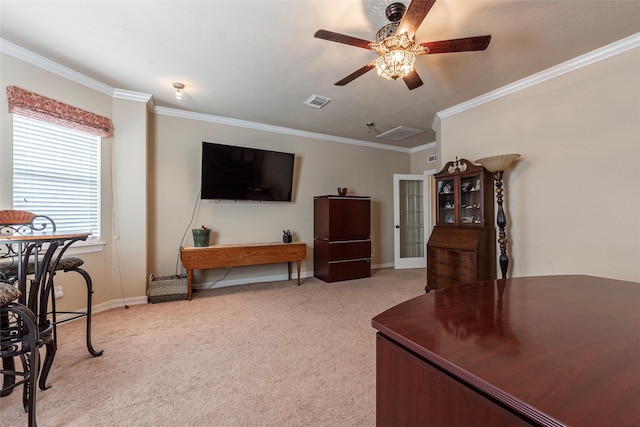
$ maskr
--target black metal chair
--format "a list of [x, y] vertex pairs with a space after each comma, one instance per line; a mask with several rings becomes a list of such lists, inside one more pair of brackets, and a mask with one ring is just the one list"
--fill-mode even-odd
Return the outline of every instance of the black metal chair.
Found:
[[[46, 387], [46, 379], [57, 349], [56, 343], [57, 325], [81, 317], [86, 317], [86, 345], [90, 354], [95, 357], [101, 355], [103, 351], [96, 351], [93, 347], [91, 341], [91, 314], [93, 289], [90, 275], [81, 267], [84, 263], [83, 259], [77, 257], [65, 256], [53, 263], [54, 271], [36, 271], [36, 264], [32, 257], [33, 246], [28, 246], [24, 249], [30, 252], [19, 255], [13, 245], [5, 245], [0, 251], [0, 279], [10, 283], [27, 282], [27, 276], [37, 274], [37, 276], [46, 275], [43, 280], [36, 276], [28, 290], [29, 298], [22, 301], [36, 314], [40, 328], [40, 335], [47, 349], [43, 367], [40, 376], [40, 387], [43, 391]], [[70, 272], [75, 272], [81, 275], [86, 283], [87, 293], [87, 306], [85, 311], [57, 311], [53, 290], [54, 286], [53, 279], [57, 271]], [[49, 217], [19, 210], [0, 210], [0, 233], [24, 234], [35, 233], [56, 233], [56, 223]], [[57, 314], [66, 314], [71, 316], [61, 320], [57, 319]], [[18, 265], [17, 259], [23, 259], [23, 265]], [[39, 264], [50, 265], [50, 259], [45, 262]], [[51, 306], [51, 311], [47, 311], [49, 302]]]
[[[24, 305], [15, 301], [22, 295], [17, 287], [0, 281], [0, 357], [2, 361], [0, 369], [3, 379], [2, 388], [0, 392], [0, 398], [9, 395], [16, 386], [23, 385], [23, 406], [28, 415], [28, 427], [36, 427], [36, 395], [39, 370], [39, 347], [43, 344], [39, 336], [39, 329], [35, 314]], [[21, 370], [16, 369], [15, 360], [16, 356], [20, 360]]]

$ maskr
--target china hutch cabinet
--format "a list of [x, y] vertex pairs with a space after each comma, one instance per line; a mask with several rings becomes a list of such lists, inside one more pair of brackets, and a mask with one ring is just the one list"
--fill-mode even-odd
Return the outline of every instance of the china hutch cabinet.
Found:
[[496, 278], [496, 233], [494, 223], [493, 175], [480, 165], [475, 165], [466, 159], [456, 160], [446, 164], [440, 172], [434, 175], [436, 183], [435, 205], [436, 209], [436, 224], [427, 243], [427, 291], [468, 283]]

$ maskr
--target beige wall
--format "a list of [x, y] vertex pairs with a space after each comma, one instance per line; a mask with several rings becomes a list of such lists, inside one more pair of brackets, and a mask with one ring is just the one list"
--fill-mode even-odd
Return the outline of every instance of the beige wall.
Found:
[[[154, 275], [175, 274], [179, 247], [185, 234], [184, 245], [192, 245], [190, 229], [205, 225], [212, 229], [214, 243], [241, 243], [281, 241], [283, 228], [293, 230], [294, 240], [308, 243], [308, 255], [302, 265], [303, 275], [313, 275], [313, 196], [337, 193], [337, 187], [348, 187], [350, 195], [372, 196], [372, 237], [374, 253], [372, 264], [390, 266], [393, 262], [393, 238], [392, 177], [394, 173], [405, 173], [409, 168], [409, 154], [317, 140], [176, 117], [164, 114], [154, 114], [151, 122], [153, 147], [150, 162], [152, 181], [150, 216], [150, 226], [152, 243], [151, 270]], [[293, 199], [292, 203], [265, 203], [198, 200], [200, 184], [200, 154], [202, 141], [296, 153]], [[230, 284], [286, 275], [286, 265], [235, 268], [224, 281]], [[197, 272], [197, 281], [211, 282], [223, 277], [224, 271]], [[195, 218], [190, 226], [190, 221], [196, 205]]]
[[[640, 56], [637, 48], [442, 120], [436, 148], [408, 154], [175, 117], [167, 114], [147, 114], [145, 103], [120, 100], [3, 54], [0, 71], [2, 92], [0, 106], [0, 208], [11, 208], [11, 116], [7, 110], [5, 86], [16, 85], [113, 119], [116, 136], [103, 140], [102, 236], [107, 246], [102, 252], [81, 255], [95, 282], [94, 304], [106, 304], [125, 296], [143, 298], [148, 273], [158, 276], [182, 271], [177, 257], [180, 243], [191, 244], [190, 228], [205, 224], [213, 229], [215, 243], [280, 241], [282, 228], [292, 229], [296, 240], [307, 242], [310, 251], [303, 265], [303, 275], [313, 274], [313, 195], [334, 194], [337, 187], [348, 186], [350, 194], [372, 196], [373, 265], [390, 267], [393, 263], [392, 174], [397, 173], [417, 173], [436, 168], [456, 156], [474, 159], [489, 155], [519, 151], [526, 157], [506, 174], [506, 199], [512, 275], [582, 273], [640, 281], [640, 121], [640, 79]], [[201, 143], [207, 141], [292, 152], [296, 154], [296, 176], [293, 203], [198, 202]], [[225, 280], [229, 284], [283, 277], [287, 268], [276, 265], [233, 269]], [[114, 176], [119, 234], [127, 233], [119, 257], [115, 257], [112, 226], [111, 172]], [[83, 295], [66, 292], [59, 304], [63, 309], [84, 307]], [[217, 280], [225, 272], [214, 270], [197, 279], [206, 282]], [[438, 153], [437, 166], [425, 163], [427, 154]], [[114, 169], [109, 165], [113, 149]], [[189, 224], [196, 205], [194, 222]]]
[[[11, 208], [11, 161], [12, 119], [7, 110], [5, 86], [15, 85], [111, 118], [115, 136], [102, 140], [102, 241], [106, 244], [101, 252], [81, 254], [94, 282], [94, 305], [106, 307], [122, 305], [126, 299], [144, 297], [149, 273], [158, 276], [183, 272], [178, 260], [178, 250], [186, 231], [185, 244], [191, 244], [189, 222], [196, 203], [199, 187], [201, 140], [291, 152], [296, 154], [294, 201], [290, 203], [261, 203], [202, 201], [198, 206], [193, 226], [208, 225], [213, 229], [215, 243], [233, 243], [281, 241], [282, 229], [292, 229], [295, 239], [308, 243], [308, 255], [302, 267], [303, 276], [313, 275], [313, 195], [336, 194], [336, 188], [347, 186], [351, 195], [367, 195], [372, 197], [372, 236], [374, 253], [372, 265], [393, 266], [393, 242], [392, 174], [407, 172], [410, 166], [409, 154], [217, 124], [209, 122], [148, 113], [146, 103], [122, 99], [82, 85], [11, 56], [2, 54], [2, 125], [0, 151], [0, 209]], [[286, 265], [235, 268], [226, 279], [227, 284], [282, 278], [286, 273]], [[64, 275], [58, 281], [72, 286], [58, 302], [60, 309], [84, 308], [85, 300], [79, 277]], [[197, 280], [215, 281], [221, 273], [213, 270]]]
[[437, 148], [434, 141], [433, 145], [435, 146], [429, 148], [414, 152], [411, 154], [410, 169], [410, 174], [422, 174], [426, 171], [436, 170], [440, 171], [440, 162], [438, 157], [435, 162], [428, 163], [428, 156], [433, 155], [437, 155]]
[[115, 98], [112, 118], [114, 130], [112, 156], [114, 213], [115, 225], [112, 248], [112, 255], [115, 262], [111, 281], [113, 300], [118, 296], [129, 298], [145, 295], [149, 275], [148, 270], [148, 221], [150, 214], [148, 206], [148, 112], [147, 103]]
[[[112, 97], [86, 87], [5, 54], [0, 56], [0, 86], [1, 90], [0, 113], [0, 209], [12, 209], [12, 115], [8, 113], [6, 86], [13, 85], [87, 110], [111, 118], [112, 108]], [[101, 240], [107, 243], [106, 248], [99, 252], [83, 254], [84, 268], [91, 273], [94, 286], [94, 301], [96, 305], [112, 300], [111, 281], [111, 254], [108, 246], [111, 234], [111, 203], [109, 177], [109, 152], [111, 145], [111, 138], [103, 138], [102, 143], [102, 173], [103, 187], [101, 212], [102, 218]], [[86, 306], [86, 295], [84, 282], [78, 274], [59, 274], [55, 282], [63, 285], [64, 297], [58, 300], [58, 310], [68, 310]]]
[[441, 123], [442, 159], [452, 160], [457, 156], [472, 160], [496, 154], [519, 153], [524, 156], [505, 176], [505, 204], [508, 220], [509, 251], [511, 255], [510, 276], [564, 274], [587, 274], [636, 281], [640, 280], [640, 50], [636, 48], [444, 119]]

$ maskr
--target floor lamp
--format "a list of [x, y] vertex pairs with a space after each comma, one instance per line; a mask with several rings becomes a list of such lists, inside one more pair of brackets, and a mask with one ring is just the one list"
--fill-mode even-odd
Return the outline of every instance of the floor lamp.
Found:
[[476, 162], [484, 166], [488, 171], [493, 173], [496, 189], [497, 201], [498, 205], [497, 222], [499, 233], [498, 241], [500, 248], [499, 264], [501, 269], [502, 279], [506, 278], [509, 261], [506, 250], [507, 244], [506, 231], [505, 233], [506, 219], [503, 207], [503, 181], [502, 183], [503, 172], [508, 169], [512, 162], [521, 157], [520, 154], [507, 154], [488, 157], [476, 160]]

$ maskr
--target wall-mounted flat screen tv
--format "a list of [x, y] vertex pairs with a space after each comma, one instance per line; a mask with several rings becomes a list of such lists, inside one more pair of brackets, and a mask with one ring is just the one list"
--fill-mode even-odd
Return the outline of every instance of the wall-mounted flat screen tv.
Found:
[[202, 147], [201, 199], [290, 202], [292, 197], [294, 162], [295, 154], [289, 153], [203, 142]]

